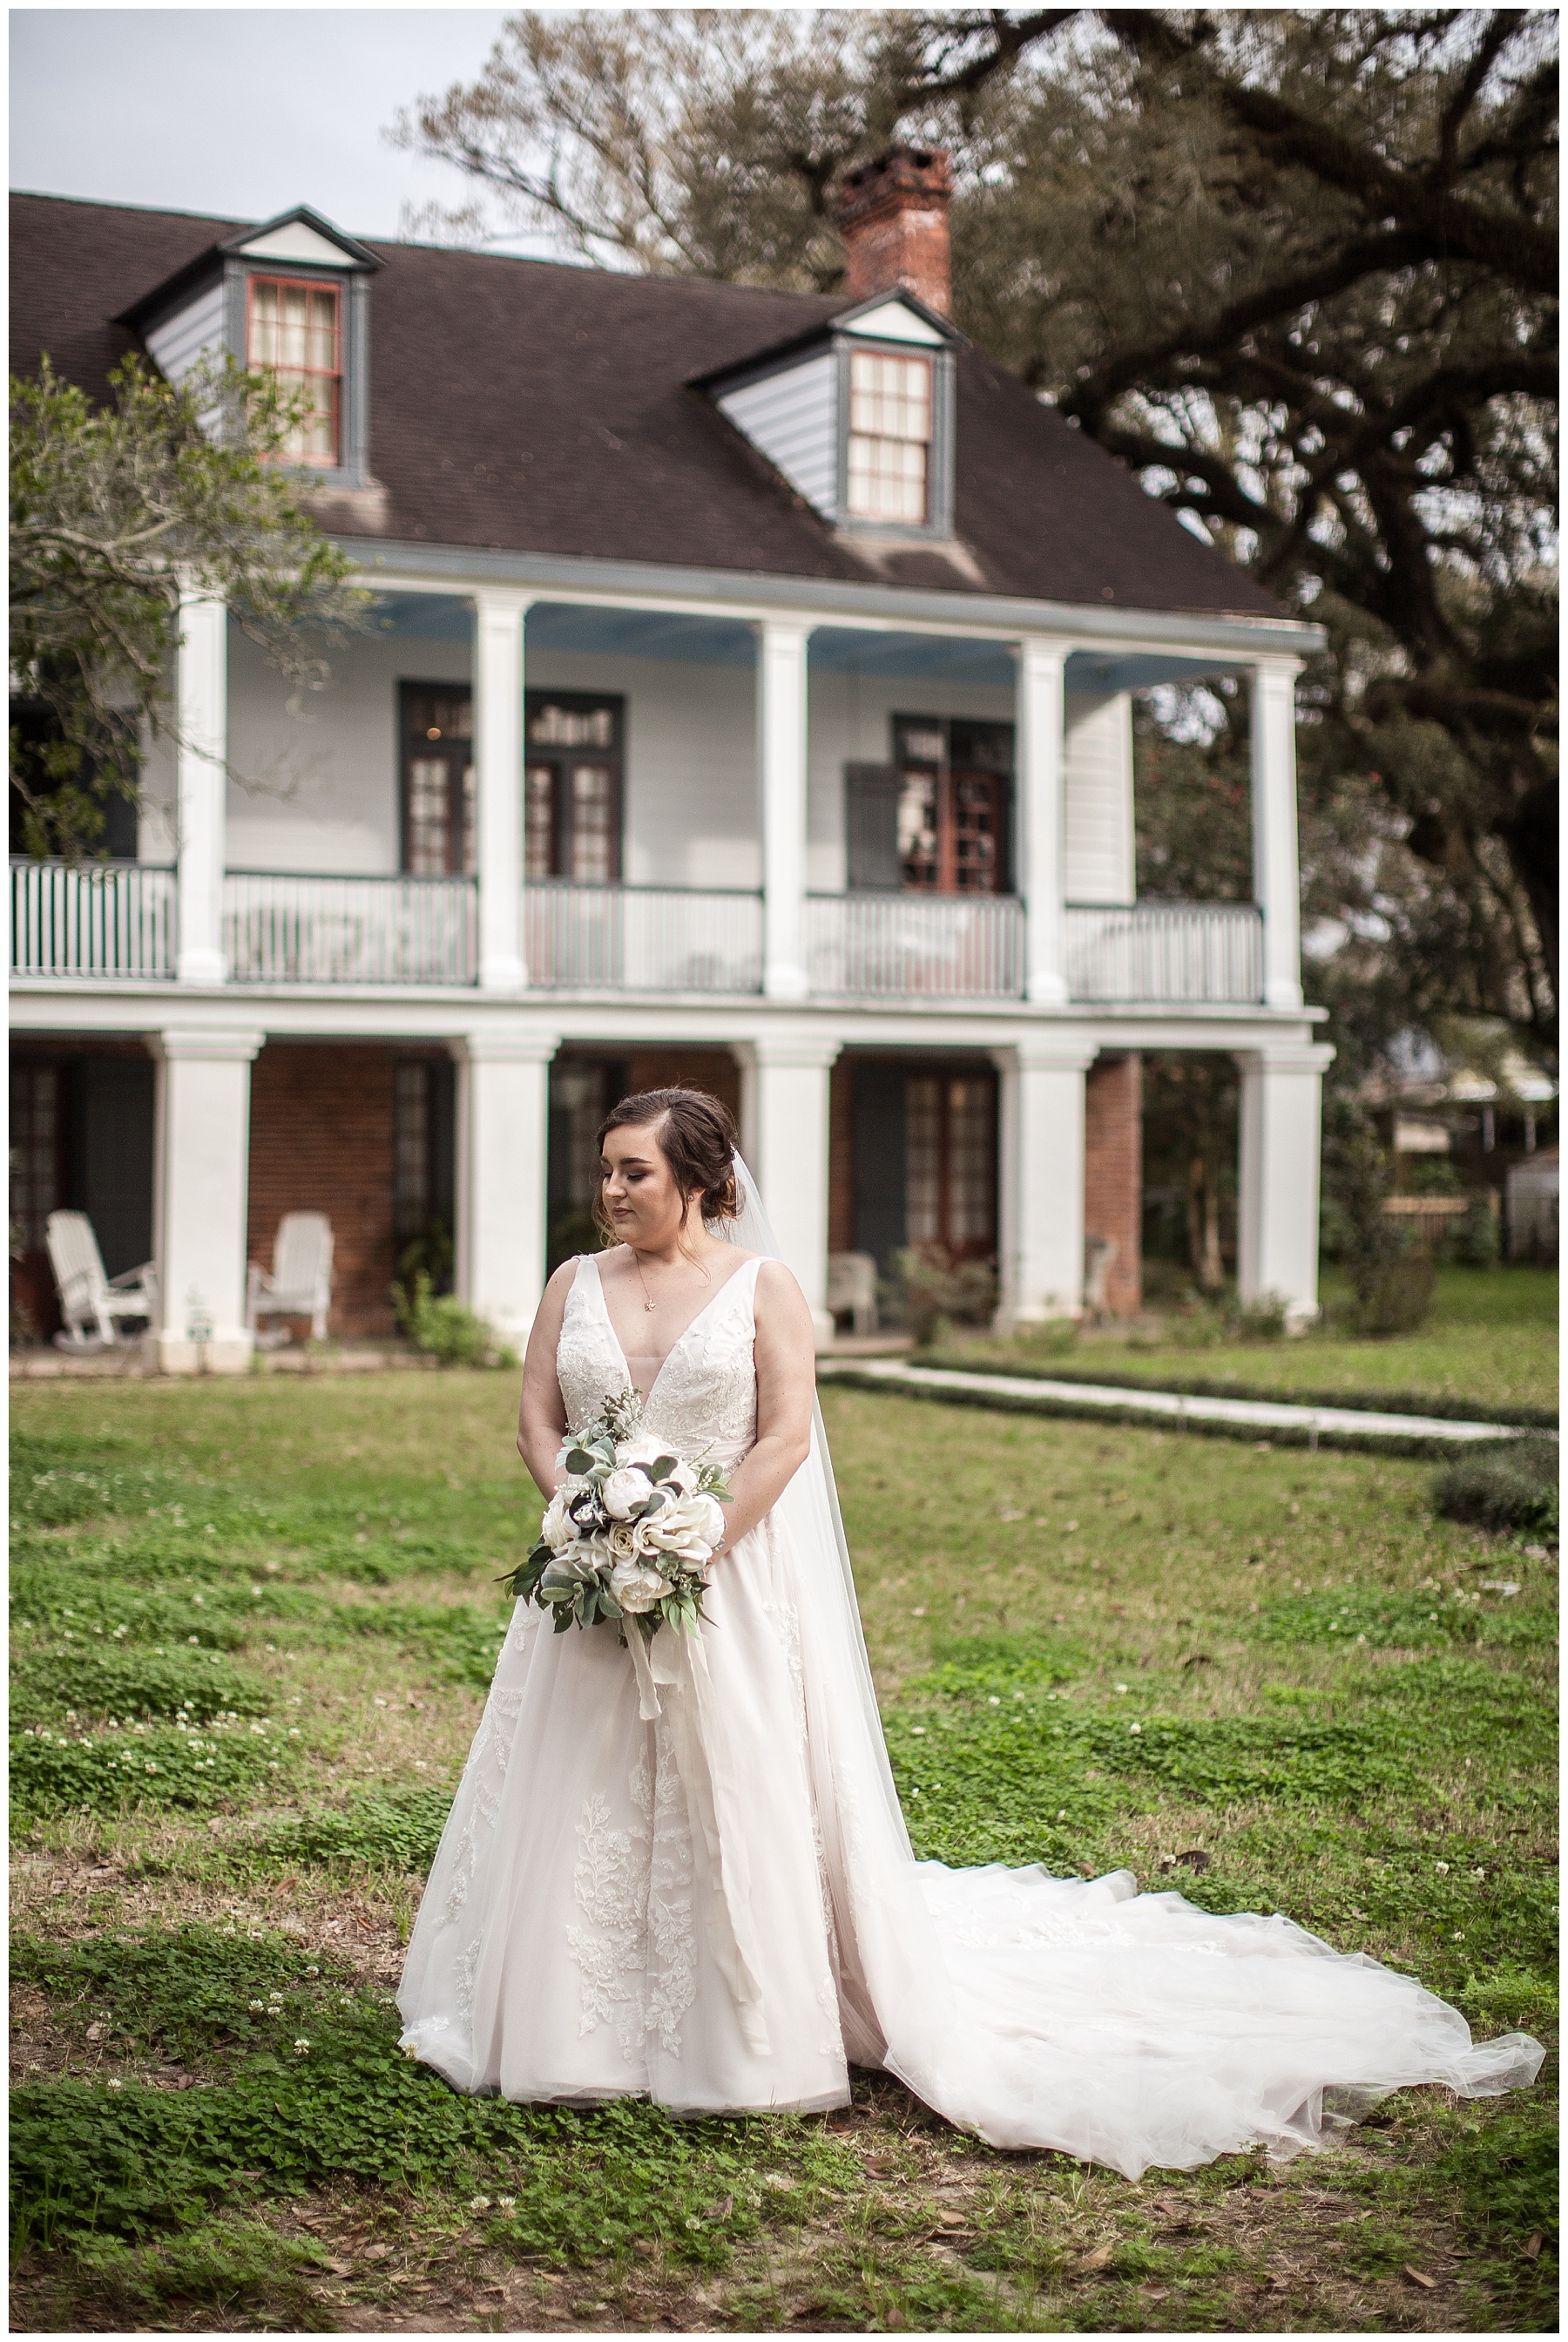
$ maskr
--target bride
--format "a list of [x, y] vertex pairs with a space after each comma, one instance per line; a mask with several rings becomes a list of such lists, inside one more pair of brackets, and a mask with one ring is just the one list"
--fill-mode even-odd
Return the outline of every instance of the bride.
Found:
[[1281, 2159], [1316, 2144], [1388, 2090], [1423, 2082], [1491, 2096], [1534, 2079], [1543, 2051], [1518, 2033], [1474, 2046], [1458, 2011], [1362, 1954], [1341, 1955], [1282, 1916], [1209, 1916], [1174, 1892], [1141, 1894], [1127, 1870], [1090, 1881], [995, 1866], [960, 1871], [913, 1859], [886, 1758], [814, 1389], [814, 1334], [804, 1296], [779, 1258], [723, 1107], [698, 1092], [669, 1088], [624, 1101], [602, 1126], [602, 1218], [619, 1243], [562, 1266], [550, 1280], [526, 1350], [518, 1446], [542, 1491], [554, 1493], [564, 1433], [629, 1386], [644, 1393], [647, 1428], [730, 1469], [725, 1536], [712, 1570], [701, 1670], [671, 1628], [655, 1636], [660, 1692], [640, 1695], [629, 1653], [608, 1625], [555, 1634], [539, 1608], [519, 1602], [414, 1930], [399, 1996], [405, 2048], [462, 2088], [524, 2102], [645, 2095], [679, 2112], [824, 2108], [848, 2101], [850, 2064], [886, 2067], [944, 2117], [1000, 2147], [1052, 2147], [1138, 2176], [1150, 2165], [1185, 2168], [1256, 2143]]

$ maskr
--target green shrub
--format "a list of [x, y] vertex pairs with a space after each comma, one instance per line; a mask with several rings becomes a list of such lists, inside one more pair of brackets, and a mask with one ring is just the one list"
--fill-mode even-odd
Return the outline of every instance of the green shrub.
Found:
[[1465, 1456], [1444, 1466], [1434, 1477], [1432, 1490], [1439, 1510], [1450, 1519], [1494, 1531], [1533, 1531], [1555, 1538], [1558, 1533], [1560, 1450], [1556, 1441], [1522, 1439], [1504, 1447]]
[[501, 1340], [488, 1321], [452, 1295], [434, 1296], [429, 1275], [421, 1270], [414, 1278], [411, 1292], [394, 1286], [394, 1299], [398, 1326], [419, 1350], [444, 1365], [516, 1369], [517, 1355]]
[[996, 1276], [990, 1262], [958, 1259], [941, 1245], [905, 1247], [896, 1255], [895, 1265], [903, 1290], [906, 1319], [918, 1347], [940, 1339], [946, 1326], [954, 1324], [984, 1325], [989, 1323], [996, 1306]]
[[1433, 1305], [1436, 1281], [1436, 1261], [1429, 1252], [1413, 1247], [1398, 1256], [1385, 1260], [1367, 1275], [1356, 1301], [1353, 1316], [1354, 1330], [1364, 1336], [1380, 1337], [1416, 1331], [1424, 1323]]

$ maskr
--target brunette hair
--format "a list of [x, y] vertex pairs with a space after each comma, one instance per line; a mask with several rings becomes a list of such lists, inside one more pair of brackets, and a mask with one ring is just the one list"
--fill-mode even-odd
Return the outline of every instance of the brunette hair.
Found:
[[[685, 1225], [693, 1193], [700, 1189], [701, 1216], [704, 1222], [734, 1218], [738, 1215], [739, 1204], [734, 1161], [738, 1141], [733, 1118], [721, 1101], [704, 1091], [670, 1086], [625, 1097], [603, 1119], [596, 1139], [601, 1151], [608, 1134], [616, 1128], [653, 1126], [659, 1147], [683, 1196], [682, 1229]], [[603, 1203], [602, 1185], [594, 1206], [594, 1220], [607, 1242], [615, 1238]]]

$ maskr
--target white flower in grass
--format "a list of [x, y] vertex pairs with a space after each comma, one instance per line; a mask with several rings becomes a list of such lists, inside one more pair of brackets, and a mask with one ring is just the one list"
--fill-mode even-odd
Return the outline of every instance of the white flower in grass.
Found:
[[404, 2057], [410, 2060], [414, 2060], [418, 2058], [419, 2053], [416, 2044], [412, 2040], [406, 2040], [400, 2044], [401, 2053]]
[[295, 2039], [293, 2047], [296, 2055], [303, 2056], [308, 2054], [312, 2045], [307, 2037], [301, 2037]]
[[112, 2077], [108, 2080], [106, 2085], [107, 2088], [113, 2091], [120, 2091], [123, 2087], [123, 2083], [120, 2078]]
[[514, 2207], [516, 2199], [513, 2195], [501, 2195], [495, 2199], [497, 2207], [504, 2211], [509, 2211]]
[[248, 2005], [249, 2011], [255, 2013], [266, 2013], [266, 2005], [259, 1999], [252, 1999]]
[[652, 1493], [653, 1484], [644, 1471], [634, 1468], [618, 1468], [608, 1475], [601, 1486], [600, 1499], [606, 1513], [615, 1521], [624, 1522], [644, 1503]]
[[477, 2195], [470, 2199], [469, 2208], [477, 2213], [482, 2213], [490, 2209], [492, 2205], [492, 2199], [486, 2196]]
[[1447, 1862], [1440, 1860], [1435, 1863], [1435, 1870], [1440, 1875], [1444, 1875], [1448, 1873], [1450, 1867]]

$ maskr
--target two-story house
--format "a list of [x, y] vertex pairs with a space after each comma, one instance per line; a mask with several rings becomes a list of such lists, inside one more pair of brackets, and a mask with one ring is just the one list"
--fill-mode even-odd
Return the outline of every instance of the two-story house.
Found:
[[[594, 1178], [595, 1119], [621, 1088], [689, 1077], [730, 1099], [790, 1260], [820, 1314], [829, 1253], [932, 1243], [996, 1258], [1005, 1322], [1079, 1312], [1088, 1237], [1108, 1243], [1112, 1305], [1137, 1306], [1141, 1053], [1226, 1051], [1242, 1067], [1240, 1287], [1315, 1311], [1321, 1046], [1300, 986], [1293, 679], [1316, 639], [950, 323], [945, 157], [900, 149], [855, 175], [843, 206], [849, 275], [832, 299], [353, 239], [305, 206], [263, 225], [26, 195], [14, 205], [13, 365], [54, 364], [100, 398], [117, 359], [139, 349], [176, 379], [205, 351], [276, 371], [309, 400], [295, 450], [318, 515], [378, 596], [375, 626], [334, 657], [331, 686], [301, 711], [221, 606], [188, 599], [177, 663], [178, 743], [145, 756], [145, 805], [89, 866], [12, 863], [13, 1174], [27, 1246], [57, 1203], [91, 1211], [112, 1272], [150, 1253], [159, 1264], [163, 1366], [190, 1367], [195, 1319], [210, 1326], [209, 1365], [245, 1364], [245, 1275], [287, 1209], [326, 1210], [337, 1237], [335, 1331], [383, 1331], [398, 1248], [444, 1214], [454, 1224], [456, 1289], [514, 1338], [526, 1331], [553, 1247], [570, 1246]], [[1255, 901], [1177, 904], [1136, 899], [1131, 696], [1163, 678], [1243, 677], [1253, 706]]]

